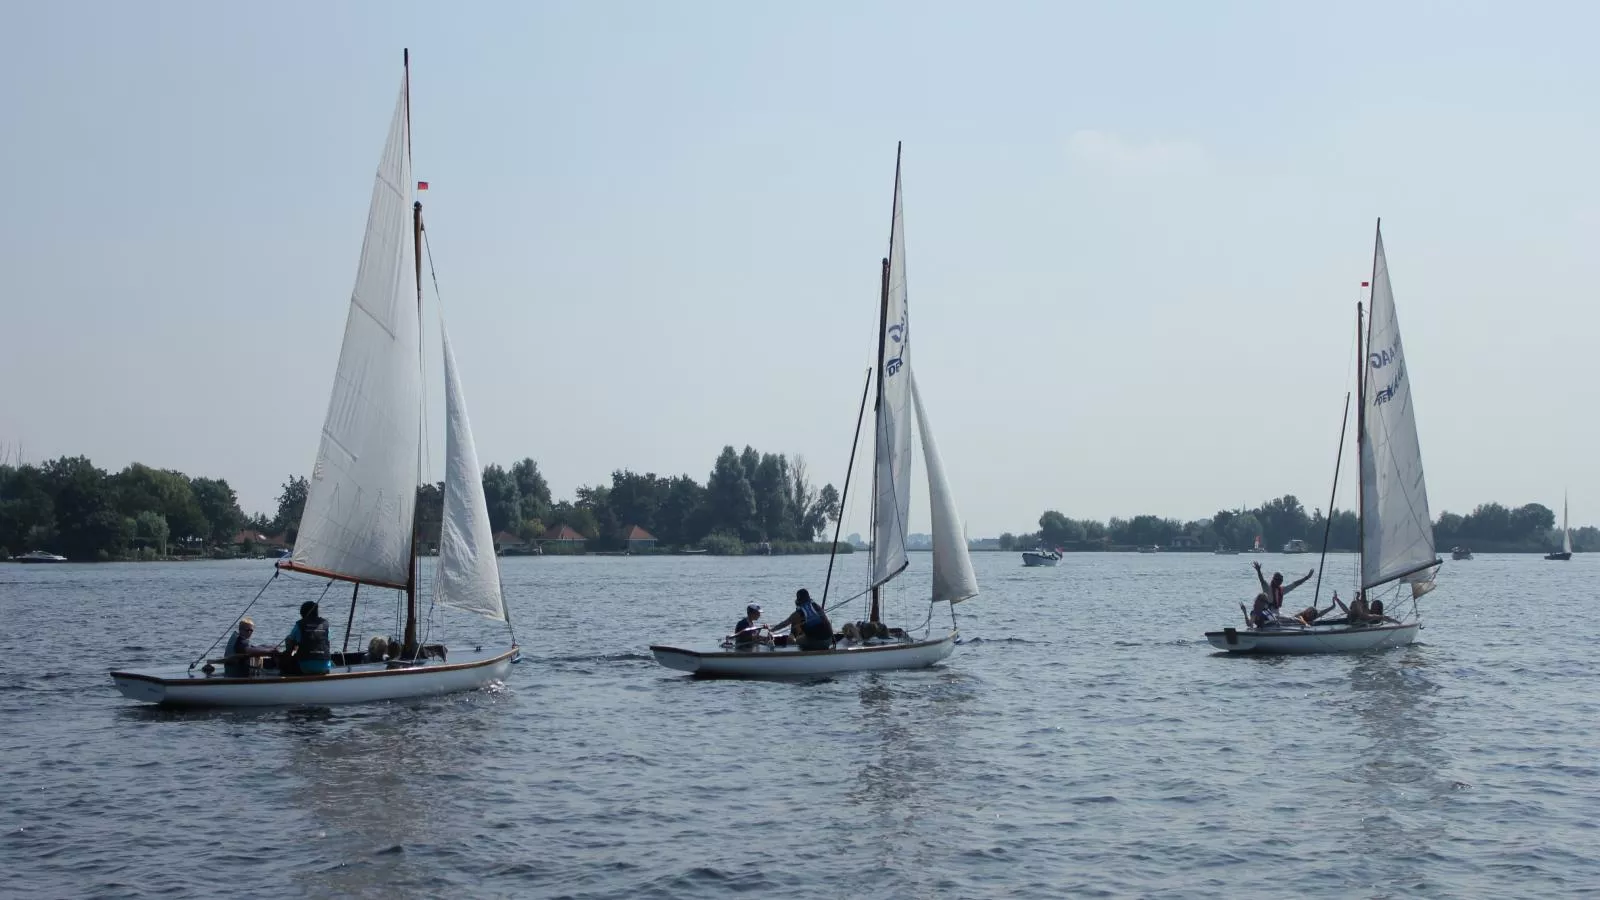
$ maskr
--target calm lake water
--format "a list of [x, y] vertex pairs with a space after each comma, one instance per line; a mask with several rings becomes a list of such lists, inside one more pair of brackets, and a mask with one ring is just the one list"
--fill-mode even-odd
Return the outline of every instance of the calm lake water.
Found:
[[[752, 598], [783, 614], [799, 585], [820, 591], [826, 558], [527, 558], [506, 560], [503, 577], [526, 657], [501, 689], [417, 702], [302, 710], [171, 712], [123, 701], [106, 676], [108, 668], [184, 663], [200, 654], [272, 575], [268, 562], [0, 567], [0, 894], [34, 897], [187, 897], [235, 892], [322, 897], [1004, 897], [1563, 896], [1600, 890], [1600, 764], [1595, 755], [1597, 618], [1589, 614], [1597, 555], [1557, 564], [1529, 555], [1446, 563], [1418, 645], [1374, 656], [1258, 659], [1213, 655], [1201, 632], [1240, 620], [1237, 604], [1256, 591], [1248, 556], [1070, 554], [1057, 569], [1024, 569], [1015, 553], [974, 554], [983, 595], [957, 608], [964, 642], [946, 664], [927, 671], [856, 675], [808, 683], [701, 682], [653, 664], [649, 643], [706, 644], [730, 628]], [[321, 582], [281, 578], [250, 611], [264, 641], [286, 634], [300, 600], [322, 594]], [[923, 622], [930, 557], [917, 553], [891, 612], [900, 622]], [[496, 640], [495, 628], [449, 613], [433, 633], [457, 646]], [[363, 604], [352, 644], [393, 629], [393, 604]], [[342, 635], [348, 588], [334, 587], [323, 607]], [[1348, 595], [1354, 558], [1329, 558], [1329, 579]], [[1293, 578], [1316, 557], [1255, 556]], [[850, 594], [865, 580], [865, 554], [841, 559]]]

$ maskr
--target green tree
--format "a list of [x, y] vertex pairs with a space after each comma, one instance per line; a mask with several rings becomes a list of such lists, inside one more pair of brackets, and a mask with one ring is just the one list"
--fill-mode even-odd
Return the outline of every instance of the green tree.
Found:
[[706, 489], [686, 474], [669, 479], [660, 507], [657, 511], [656, 528], [653, 532], [662, 543], [671, 546], [689, 546], [702, 540], [710, 531], [710, 514]]
[[283, 534], [290, 544], [294, 543], [297, 536], [299, 524], [303, 516], [309, 490], [309, 481], [301, 476], [291, 476], [288, 480], [281, 485], [276, 514], [271, 524], [271, 532]]
[[723, 449], [708, 480], [707, 487], [710, 512], [710, 531], [722, 530], [738, 536], [742, 540], [758, 540], [755, 500], [753, 491], [741, 459], [730, 444]]
[[1060, 547], [1070, 543], [1077, 543], [1085, 540], [1085, 529], [1082, 524], [1066, 517], [1058, 511], [1048, 510], [1039, 518], [1039, 541], [1047, 547]]
[[206, 538], [211, 528], [193, 493], [189, 479], [181, 473], [169, 470], [158, 470], [135, 462], [108, 480], [114, 506], [122, 516], [136, 519], [141, 512], [152, 511], [164, 517], [172, 533], [183, 538], [195, 537]]
[[442, 481], [434, 484], [423, 484], [418, 487], [415, 505], [414, 522], [415, 526], [414, 539], [420, 544], [428, 544], [437, 545], [441, 539], [444, 485]]
[[520, 491], [515, 477], [497, 464], [490, 464], [483, 469], [482, 484], [491, 528], [493, 532], [515, 531], [520, 527], [522, 510]]
[[167, 547], [170, 531], [167, 520], [159, 513], [149, 508], [138, 513], [134, 520], [135, 524], [135, 539], [141, 546], [155, 551], [158, 555], [165, 556], [167, 552]]
[[825, 534], [830, 524], [837, 524], [841, 515], [839, 491], [830, 483], [824, 485], [817, 494], [806, 514], [802, 529], [802, 538], [814, 540], [820, 534]]
[[658, 520], [661, 507], [669, 488], [669, 483], [663, 479], [659, 479], [652, 473], [640, 474], [625, 470], [619, 470], [612, 473], [612, 483], [605, 499], [611, 518], [619, 522], [622, 528], [635, 524], [654, 534], [660, 540], [665, 541], [660, 532]]
[[53, 504], [58, 531], [59, 552], [73, 559], [91, 560], [121, 556], [132, 533], [131, 525], [114, 507], [107, 474], [93, 465], [86, 457], [60, 457], [43, 464], [42, 475]]
[[520, 508], [520, 518], [525, 521], [532, 520], [541, 520], [547, 518], [552, 502], [552, 496], [548, 483], [541, 473], [537, 464], [532, 458], [525, 458], [511, 465], [510, 473], [517, 485]]
[[206, 524], [204, 533], [199, 535], [216, 544], [226, 544], [246, 523], [246, 518], [239, 507], [236, 494], [224, 479], [194, 478], [190, 480], [190, 489], [202, 518]]
[[1262, 525], [1253, 512], [1244, 512], [1233, 515], [1230, 519], [1223, 533], [1223, 537], [1228, 546], [1240, 549], [1246, 549], [1253, 546], [1257, 537], [1262, 535]]
[[1010, 551], [1017, 548], [1016, 537], [1012, 533], [1006, 532], [999, 535], [999, 546], [1002, 551]]
[[791, 484], [788, 466], [785, 456], [767, 453], [762, 455], [751, 485], [759, 530], [763, 540], [785, 541], [794, 539], [795, 534], [793, 517], [789, 507]]
[[56, 526], [53, 503], [48, 486], [40, 469], [28, 465], [16, 466], [0, 465], [0, 547], [17, 554], [31, 550], [47, 550], [56, 537]]

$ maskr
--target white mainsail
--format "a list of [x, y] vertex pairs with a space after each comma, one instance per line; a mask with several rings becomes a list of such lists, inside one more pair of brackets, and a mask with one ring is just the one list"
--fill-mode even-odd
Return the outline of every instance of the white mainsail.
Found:
[[1564, 495], [1563, 512], [1563, 523], [1562, 527], [1563, 535], [1563, 553], [1572, 554], [1572, 547], [1570, 537], [1570, 532], [1568, 522], [1568, 504], [1567, 499]]
[[887, 292], [878, 372], [879, 400], [876, 410], [876, 484], [872, 586], [882, 585], [907, 567], [906, 532], [910, 502], [911, 441], [910, 373], [903, 217], [898, 157], [895, 179]]
[[406, 288], [411, 260], [410, 168], [405, 93], [402, 87], [376, 177], [367, 226], [332, 394], [290, 566], [375, 585], [405, 588], [411, 564], [413, 513], [418, 484], [421, 402], [420, 333], [418, 314]]
[[952, 493], [947, 483], [942, 463], [928, 422], [920, 392], [913, 376], [911, 389], [928, 477], [933, 548], [932, 602], [948, 601], [953, 604], [978, 595], [979, 589], [972, 566], [963, 525]]
[[1361, 457], [1364, 526], [1362, 581], [1363, 589], [1404, 578], [1418, 592], [1431, 582], [1433, 565], [1437, 559], [1416, 425], [1413, 400], [1380, 230], [1376, 240], [1364, 390], [1365, 428]]
[[438, 566], [437, 597], [443, 604], [503, 621], [506, 615], [479, 463], [451, 344], [441, 320], [446, 396], [446, 475], [444, 483], [442, 524]]

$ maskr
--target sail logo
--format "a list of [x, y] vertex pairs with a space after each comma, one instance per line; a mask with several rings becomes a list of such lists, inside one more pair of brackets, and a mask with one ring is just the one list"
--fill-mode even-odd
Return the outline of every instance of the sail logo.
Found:
[[898, 351], [895, 356], [885, 360], [885, 374], [889, 377], [895, 376], [902, 367], [906, 350], [907, 322], [903, 312], [901, 321], [886, 330], [886, 337], [898, 346]]
[[1374, 399], [1374, 406], [1380, 406], [1394, 399], [1405, 378], [1405, 370], [1402, 363], [1398, 369], [1392, 381], [1386, 386], [1378, 390]]
[[1398, 338], [1395, 343], [1389, 347], [1369, 354], [1369, 364], [1372, 369], [1380, 369], [1399, 359], [1401, 354]]

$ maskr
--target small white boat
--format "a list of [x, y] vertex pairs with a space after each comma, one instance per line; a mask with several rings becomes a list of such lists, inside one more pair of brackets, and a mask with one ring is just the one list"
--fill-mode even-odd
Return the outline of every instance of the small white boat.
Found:
[[1141, 546], [1137, 547], [1138, 553], [1156, 553], [1160, 552], [1160, 545], [1149, 545], [1147, 546]]
[[[1232, 653], [1349, 653], [1379, 650], [1411, 643], [1421, 626], [1418, 599], [1433, 588], [1441, 560], [1437, 558], [1415, 418], [1415, 400], [1411, 390], [1380, 228], [1375, 237], [1369, 329], [1363, 333], [1362, 309], [1359, 304], [1356, 348], [1359, 403], [1356, 434], [1359, 462], [1359, 579], [1356, 593], [1376, 602], [1372, 595], [1379, 588], [1392, 587], [1386, 624], [1279, 624], [1205, 632], [1212, 647]], [[1283, 552], [1302, 552], [1292, 547], [1304, 543], [1293, 539]], [[1409, 599], [1409, 611], [1398, 608]]]
[[1223, 546], [1219, 546], [1212, 551], [1216, 555], [1239, 555], [1240, 551]]
[[[755, 677], [820, 676], [850, 672], [913, 669], [934, 665], [951, 655], [957, 636], [954, 605], [979, 594], [960, 517], [934, 440], [910, 359], [900, 167], [897, 151], [889, 256], [881, 260], [880, 313], [875, 359], [863, 389], [856, 442], [872, 383], [876, 381], [874, 487], [871, 507], [873, 535], [870, 566], [868, 625], [883, 626], [881, 589], [909, 567], [905, 526], [909, 519], [913, 453], [912, 416], [916, 420], [927, 475], [932, 539], [932, 589], [929, 603], [950, 605], [951, 627], [936, 637], [930, 621], [920, 640], [895, 629], [881, 629], [895, 637], [857, 640], [847, 625], [844, 636], [835, 634], [831, 649], [803, 651], [787, 646], [702, 651], [654, 644], [650, 651], [660, 665], [701, 676]], [[846, 506], [856, 450], [853, 444], [841, 506]], [[830, 579], [824, 586], [821, 602], [826, 605], [833, 560], [830, 556]], [[836, 522], [834, 545], [836, 554], [842, 522]]]
[[1473, 559], [1473, 554], [1470, 548], [1460, 546], [1452, 547], [1452, 559], [1456, 561], [1469, 560]]
[[1284, 554], [1302, 554], [1310, 552], [1308, 544], [1303, 539], [1292, 539], [1286, 542], [1281, 551]]
[[1327, 626], [1294, 627], [1278, 626], [1263, 629], [1243, 628], [1225, 628], [1205, 635], [1214, 648], [1236, 653], [1308, 654], [1333, 653], [1355, 653], [1382, 650], [1412, 643], [1421, 626], [1419, 622], [1359, 627]]
[[656, 661], [665, 667], [704, 676], [763, 678], [769, 677], [822, 676], [850, 672], [916, 669], [931, 666], [949, 657], [953, 651], [956, 632], [952, 630], [943, 637], [919, 641], [856, 644], [828, 650], [801, 651], [792, 647], [761, 646], [756, 649], [742, 651], [721, 649], [700, 651], [664, 646], [651, 646]]
[[[131, 700], [172, 705], [244, 706], [323, 705], [421, 697], [480, 688], [504, 678], [519, 652], [512, 632], [509, 648], [449, 658], [446, 648], [419, 642], [415, 500], [422, 478], [424, 388], [419, 361], [422, 351], [421, 203], [412, 201], [408, 63], [376, 178], [331, 398], [293, 554], [275, 564], [278, 570], [353, 584], [349, 620], [353, 621], [358, 596], [370, 599], [372, 588], [397, 596], [404, 609], [404, 637], [393, 660], [368, 660], [365, 653], [329, 653], [334, 668], [328, 674], [282, 675], [267, 665], [250, 678], [221, 676], [211, 660], [196, 670], [209, 651], [184, 669], [111, 671], [114, 687]], [[434, 598], [439, 604], [510, 624], [501, 588], [479, 465], [454, 355], [440, 314], [445, 400], [445, 473], [440, 544]], [[166, 637], [174, 626], [152, 623], [150, 627]], [[326, 647], [335, 647], [329, 622]]]
[[16, 558], [15, 561], [21, 563], [39, 564], [40, 563], [65, 563], [69, 561], [66, 557], [42, 551], [32, 551]]
[[111, 673], [114, 682], [125, 698], [174, 706], [216, 706], [225, 707], [347, 704], [423, 697], [476, 689], [506, 678], [518, 652], [514, 649], [493, 653], [479, 653], [447, 662], [430, 660], [417, 664], [401, 664], [354, 662], [349, 666], [337, 665], [329, 675], [280, 677], [270, 675], [248, 678], [212, 677], [186, 670]]
[[1022, 551], [1022, 560], [1025, 567], [1056, 567], [1062, 558], [1061, 553], [1042, 549]]

